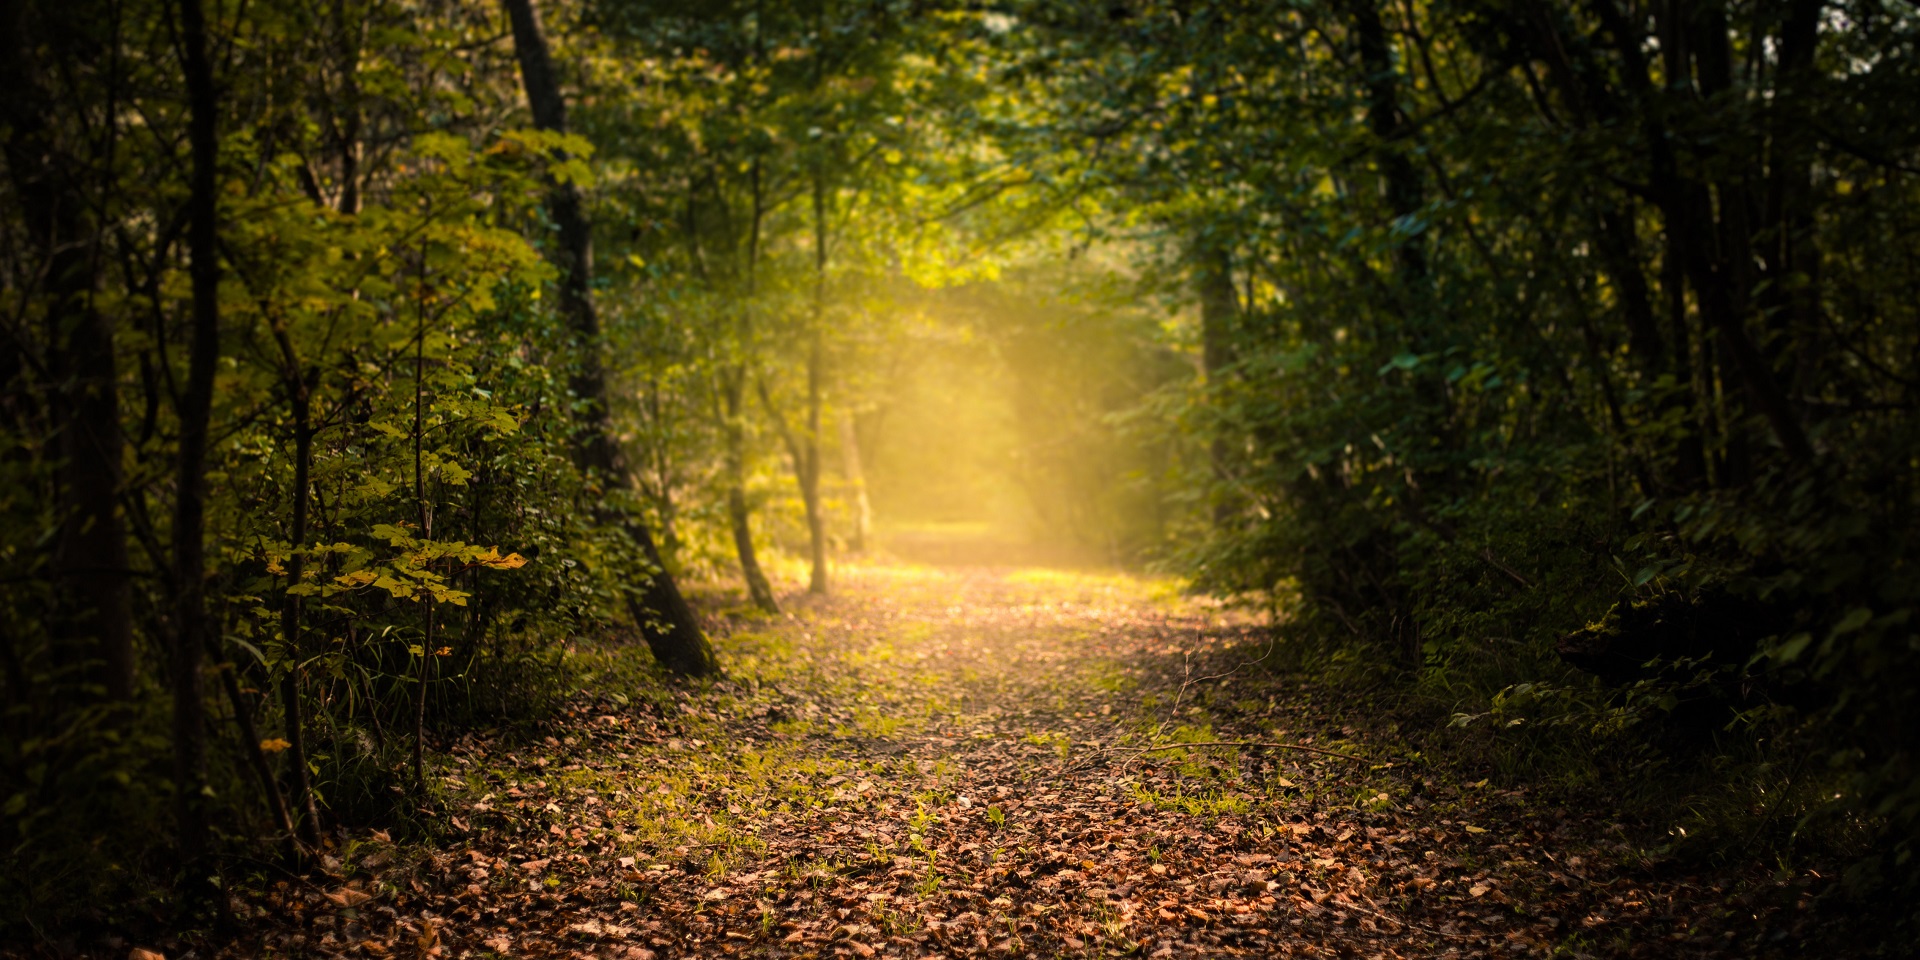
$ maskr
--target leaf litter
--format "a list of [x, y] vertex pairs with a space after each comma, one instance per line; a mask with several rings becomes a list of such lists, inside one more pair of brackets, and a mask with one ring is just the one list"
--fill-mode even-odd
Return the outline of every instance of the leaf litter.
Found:
[[849, 569], [835, 598], [798, 602], [785, 618], [740, 614], [714, 623], [730, 678], [702, 687], [670, 687], [617, 670], [618, 657], [534, 734], [470, 735], [449, 748], [437, 770], [442, 834], [433, 846], [393, 843], [384, 832], [343, 837], [314, 876], [235, 896], [253, 927], [244, 939], [195, 952], [217, 956], [670, 958], [675, 957], [1405, 957], [1791, 955], [1810, 934], [1808, 889], [1663, 869], [1599, 811], [1570, 812], [1482, 782], [1458, 784], [1408, 759], [1388, 717], [1369, 717], [1364, 699], [1294, 674], [1244, 669], [1270, 641], [1259, 622], [1129, 577], [875, 566]]

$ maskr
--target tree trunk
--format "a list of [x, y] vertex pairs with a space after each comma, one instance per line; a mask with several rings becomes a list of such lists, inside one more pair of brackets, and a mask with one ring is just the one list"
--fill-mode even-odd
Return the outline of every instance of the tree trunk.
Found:
[[824, 596], [829, 590], [825, 543], [825, 527], [820, 495], [820, 466], [819, 441], [825, 356], [825, 308], [827, 260], [826, 187], [824, 170], [817, 164], [814, 171], [813, 204], [815, 269], [811, 332], [807, 364], [807, 415], [805, 435], [802, 439], [802, 458], [797, 465], [810, 538], [810, 568], [809, 593]]
[[1820, 316], [1820, 256], [1813, 208], [1813, 168], [1816, 152], [1810, 129], [1809, 83], [1817, 78], [1813, 68], [1825, 0], [1791, 0], [1780, 30], [1778, 69], [1769, 111], [1768, 168], [1765, 203], [1759, 232], [1765, 277], [1759, 313], [1770, 320], [1772, 366], [1789, 366], [1790, 393], [1800, 395], [1811, 389], [1828, 338], [1822, 334]]
[[341, 83], [340, 106], [344, 113], [338, 140], [340, 189], [337, 207], [342, 214], [357, 215], [360, 206], [359, 171], [362, 144], [360, 134], [363, 122], [362, 96], [357, 74], [360, 57], [360, 38], [365, 27], [363, 21], [351, 20], [344, 0], [333, 0], [333, 28], [337, 33], [335, 55]]
[[727, 510], [741, 570], [753, 603], [761, 610], [775, 614], [780, 612], [777, 600], [758, 560], [752, 537], [748, 503], [745, 492], [745, 435], [743, 419], [744, 372], [737, 367], [723, 372], [725, 453]]
[[821, 499], [820, 429], [822, 408], [822, 386], [824, 359], [824, 333], [816, 324], [809, 353], [807, 427], [803, 442], [804, 468], [802, 491], [809, 531], [810, 547], [810, 568], [809, 593], [824, 596], [829, 592], [824, 508]]
[[[1768, 361], [1752, 340], [1746, 325], [1752, 310], [1754, 232], [1748, 216], [1751, 203], [1737, 174], [1710, 184], [1687, 178], [1679, 181], [1667, 217], [1669, 226], [1686, 235], [1684, 267], [1694, 287], [1708, 328], [1714, 331], [1748, 397], [1793, 462], [1811, 464], [1815, 454], [1798, 416]], [[1733, 85], [1732, 56], [1724, 10], [1709, 2], [1674, 19], [1665, 32], [1668, 37], [1692, 32], [1687, 49], [1692, 55], [1699, 79], [1699, 96], [1710, 99], [1725, 94]], [[1721, 151], [1704, 145], [1697, 151], [1711, 155]], [[1672, 9], [1655, 14], [1675, 17]], [[1709, 157], [1726, 164], [1733, 158]]]
[[843, 471], [852, 503], [853, 517], [851, 548], [856, 554], [866, 551], [872, 530], [872, 513], [865, 482], [856, 422], [851, 409], [843, 409], [840, 418], [841, 447]]
[[[591, 296], [592, 268], [591, 230], [576, 186], [554, 181], [548, 192], [548, 209], [560, 231], [558, 259], [562, 270], [560, 310], [580, 345], [579, 371], [572, 379], [571, 388], [586, 404], [576, 457], [582, 467], [610, 483], [630, 483], [624, 459], [611, 434], [605, 377], [600, 355], [601, 332]], [[616, 517], [603, 508], [603, 518], [616, 521], [641, 548], [651, 568], [639, 602], [629, 601], [636, 620], [658, 662], [670, 669], [687, 675], [706, 675], [719, 670], [714, 653], [696, 617], [664, 565], [647, 525], [627, 512]], [[524, 86], [536, 126], [545, 131], [566, 132], [565, 105], [531, 0], [501, 0], [509, 19]]]
[[219, 350], [218, 177], [217, 99], [208, 52], [207, 28], [201, 0], [179, 0], [181, 48], [190, 109], [189, 136], [192, 160], [188, 234], [192, 299], [187, 380], [178, 405], [179, 431], [172, 536], [174, 627], [170, 657], [173, 714], [174, 782], [180, 859], [190, 897], [197, 898], [211, 892], [204, 876], [209, 829], [206, 781], [205, 707], [202, 694], [201, 655], [208, 642], [205, 542], [206, 470], [214, 383]]
[[[1238, 299], [1232, 276], [1232, 254], [1226, 244], [1204, 237], [1195, 250], [1195, 287], [1200, 300], [1202, 340], [1202, 364], [1209, 391], [1215, 394], [1223, 385], [1225, 370], [1232, 363], [1231, 329], [1238, 312]], [[1238, 504], [1229, 491], [1230, 477], [1228, 440], [1217, 423], [1209, 449], [1209, 461], [1216, 487], [1213, 499], [1213, 522], [1218, 527], [1227, 526], [1238, 511]]]
[[287, 748], [287, 777], [298, 838], [310, 848], [319, 846], [318, 817], [311, 784], [305, 740], [301, 677], [304, 652], [302, 638], [303, 598], [292, 591], [303, 582], [313, 438], [310, 391], [291, 341], [283, 328], [275, 331], [287, 368], [286, 376], [294, 421], [295, 471], [292, 485], [289, 539], [292, 550], [287, 565], [288, 592], [283, 596], [281, 629], [288, 663], [287, 672], [282, 678], [280, 695]]
[[[1403, 351], [1420, 357], [1440, 352], [1431, 303], [1430, 269], [1424, 232], [1401, 230], [1400, 225], [1420, 212], [1424, 204], [1424, 181], [1401, 139], [1404, 127], [1398, 101], [1399, 76], [1389, 37], [1374, 0], [1349, 0], [1366, 101], [1368, 126], [1376, 141], [1375, 158], [1387, 211], [1394, 219], [1399, 238], [1394, 245], [1393, 289]], [[1407, 371], [1417, 402], [1417, 422], [1408, 431], [1419, 443], [1432, 436], [1436, 450], [1452, 450], [1458, 445], [1451, 436], [1446, 388], [1438, 376], [1439, 364], [1426, 363]], [[1418, 664], [1423, 656], [1423, 627], [1407, 598], [1382, 590], [1387, 600], [1388, 643], [1410, 664]], [[1448, 467], [1424, 464], [1417, 458], [1406, 467], [1409, 480], [1404, 503], [1417, 522], [1423, 521], [1423, 492], [1450, 484]], [[1398, 566], [1397, 545], [1383, 548], [1381, 563], [1388, 569]], [[1392, 580], [1371, 569], [1368, 576], [1378, 581]]]
[[[1679, 410], [1687, 429], [1673, 444], [1669, 486], [1685, 492], [1710, 482], [1703, 438], [1707, 429], [1702, 378], [1695, 376], [1692, 337], [1686, 295], [1680, 231], [1666, 229], [1660, 267], [1660, 293], [1664, 301], [1664, 337], [1640, 260], [1635, 212], [1630, 202], [1619, 209], [1603, 210], [1596, 222], [1600, 251], [1614, 285], [1620, 291], [1630, 331], [1630, 348], [1639, 357], [1642, 373], [1651, 383], [1663, 374], [1671, 376], [1676, 387], [1659, 400], [1663, 411]], [[1589, 0], [1621, 61], [1627, 95], [1644, 103], [1654, 95], [1643, 32], [1621, 12], [1615, 0]], [[1595, 79], [1603, 73], [1582, 44], [1565, 43], [1556, 35], [1553, 17], [1544, 11], [1536, 16], [1548, 33], [1548, 46], [1565, 57], [1568, 50], [1579, 51], [1583, 58], [1578, 69], [1564, 69], [1554, 73], [1566, 97], [1590, 103], [1593, 112], [1609, 123], [1623, 114], [1608, 100], [1609, 90]], [[1674, 160], [1667, 134], [1658, 121], [1643, 111], [1642, 132], [1649, 145], [1649, 178], [1663, 198], [1674, 191]], [[1660, 47], [1668, 56], [1668, 70], [1683, 59], [1681, 48], [1662, 37]], [[1663, 215], [1670, 214], [1671, 202], [1660, 203]], [[1584, 87], [1576, 83], [1575, 76], [1590, 78]]]
[[66, 155], [47, 119], [52, 95], [43, 92], [35, 55], [42, 45], [29, 35], [29, 4], [19, 3], [0, 13], [0, 85], [9, 95], [0, 98], [0, 126], [8, 130], [3, 154], [26, 220], [27, 231], [45, 264], [48, 323], [55, 341], [48, 364], [54, 381], [55, 455], [60, 463], [60, 522], [51, 563], [56, 598], [54, 630], [62, 658], [89, 663], [86, 677], [112, 702], [123, 702], [131, 698], [134, 679], [133, 625], [126, 529], [118, 501], [123, 475], [115, 333], [111, 317], [93, 304], [98, 274], [97, 230], [86, 222], [82, 159]]
[[[235, 724], [241, 741], [240, 746], [249, 768], [262, 792], [262, 798], [275, 827], [282, 834], [287, 860], [294, 863], [299, 856], [295, 840], [295, 828], [285, 798], [271, 772], [253, 716], [252, 707], [240, 689], [237, 678], [238, 666], [229, 659], [217, 665], [226, 696], [233, 711]], [[218, 647], [210, 647], [209, 654], [215, 656], [220, 654]]]

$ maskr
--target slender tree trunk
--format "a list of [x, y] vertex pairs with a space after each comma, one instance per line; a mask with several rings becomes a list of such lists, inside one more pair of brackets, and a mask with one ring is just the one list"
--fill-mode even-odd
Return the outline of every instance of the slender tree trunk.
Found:
[[[577, 188], [573, 184], [553, 182], [548, 192], [548, 208], [560, 232], [561, 312], [579, 343], [579, 371], [572, 379], [572, 390], [585, 401], [581, 442], [576, 454], [581, 465], [610, 483], [630, 483], [629, 473], [609, 427], [610, 410], [600, 352], [601, 330], [591, 297], [592, 271], [591, 229]], [[641, 548], [651, 568], [639, 602], [629, 601], [636, 620], [657, 660], [669, 669], [688, 675], [706, 675], [719, 670], [715, 655], [693, 612], [665, 567], [651, 533], [643, 522], [626, 512], [615, 518], [609, 512], [604, 518], [617, 521]], [[566, 132], [565, 104], [531, 0], [501, 0], [510, 22], [523, 81], [536, 126], [545, 131]]]
[[[654, 498], [659, 515], [660, 545], [668, 556], [676, 555], [682, 546], [674, 490], [675, 486], [672, 463], [663, 443], [648, 451], [653, 488], [648, 494]], [[655, 425], [665, 424], [667, 414], [663, 406], [661, 385], [658, 378], [650, 378], [647, 400], [648, 416]]]
[[824, 519], [820, 497], [820, 466], [819, 443], [825, 356], [825, 309], [827, 260], [826, 187], [824, 170], [816, 163], [813, 187], [813, 210], [815, 251], [815, 269], [811, 332], [807, 364], [807, 394], [806, 429], [802, 441], [802, 457], [797, 466], [810, 539], [810, 568], [809, 593], [823, 596], [829, 591]]
[[851, 547], [856, 554], [866, 551], [872, 532], [872, 513], [865, 482], [856, 421], [851, 409], [843, 409], [840, 418], [840, 433], [843, 470], [853, 508], [853, 525]]
[[[779, 613], [778, 601], [759, 562], [752, 538], [749, 503], [745, 491], [747, 459], [744, 400], [747, 361], [741, 360], [729, 365], [722, 373], [723, 382], [727, 480], [727, 508], [736, 551], [751, 598], [757, 607], [768, 613]], [[765, 206], [761, 160], [757, 155], [750, 165], [751, 207], [745, 257], [746, 297], [737, 315], [737, 349], [743, 357], [751, 351], [757, 298], [758, 264]]]
[[824, 596], [829, 591], [824, 510], [821, 497], [821, 469], [820, 436], [822, 408], [822, 386], [824, 359], [824, 332], [816, 325], [809, 353], [807, 426], [804, 441], [804, 460], [803, 495], [810, 538], [810, 568], [809, 593]]
[[291, 589], [303, 583], [309, 504], [310, 470], [312, 457], [311, 396], [289, 337], [281, 330], [276, 332], [286, 359], [294, 424], [295, 470], [291, 493], [290, 555], [287, 566], [288, 592], [283, 596], [281, 629], [288, 662], [287, 673], [282, 677], [280, 695], [287, 748], [287, 775], [299, 839], [311, 849], [319, 844], [317, 807], [314, 801], [305, 742], [301, 676], [304, 658], [303, 629], [303, 598]]
[[749, 507], [745, 492], [745, 444], [743, 416], [744, 371], [735, 367], [722, 373], [724, 401], [725, 465], [727, 472], [727, 507], [731, 529], [743, 577], [753, 603], [767, 613], [780, 613], [776, 597], [758, 560], [752, 537]]
[[205, 876], [210, 814], [206, 800], [206, 738], [201, 656], [209, 640], [206, 601], [205, 515], [207, 459], [214, 383], [219, 349], [218, 282], [218, 101], [208, 54], [207, 28], [201, 0], [179, 0], [181, 48], [190, 109], [189, 136], [192, 159], [188, 238], [192, 297], [188, 373], [179, 403], [179, 437], [172, 535], [175, 596], [170, 666], [173, 707], [174, 780], [179, 852], [188, 890], [195, 898], [208, 892]]
[[[238, 685], [237, 665], [228, 659], [218, 665], [225, 694], [234, 713], [235, 723], [241, 742], [241, 749], [249, 768], [262, 792], [262, 798], [275, 827], [283, 835], [288, 861], [298, 859], [294, 825], [284, 796], [266, 758], [250, 704]], [[218, 647], [209, 650], [210, 655], [218, 655]]]
[[415, 791], [424, 790], [424, 729], [428, 686], [432, 679], [431, 670], [436, 658], [435, 645], [436, 641], [435, 628], [436, 603], [430, 596], [425, 598], [425, 624], [417, 673], [411, 722], [412, 730], [410, 763]]
[[[434, 509], [425, 492], [423, 471], [424, 405], [424, 357], [426, 308], [423, 300], [419, 307], [419, 324], [414, 341], [416, 354], [414, 372], [415, 407], [412, 432], [414, 493], [417, 511], [416, 519], [422, 540], [433, 540]], [[430, 593], [421, 596], [426, 612], [415, 683], [412, 723], [411, 762], [415, 791], [424, 791], [424, 734], [425, 708], [435, 641], [435, 600]]]

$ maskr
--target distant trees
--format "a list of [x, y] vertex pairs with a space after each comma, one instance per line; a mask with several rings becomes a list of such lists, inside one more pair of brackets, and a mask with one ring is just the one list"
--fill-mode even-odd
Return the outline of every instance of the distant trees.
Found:
[[[923, 151], [930, 119], [912, 109], [927, 66], [910, 67], [905, 57], [943, 34], [892, 5], [838, 3], [689, 5], [644, 0], [605, 0], [594, 11], [616, 50], [657, 67], [633, 98], [614, 100], [591, 121], [607, 149], [632, 162], [633, 175], [614, 190], [635, 226], [627, 241], [642, 262], [658, 265], [648, 284], [673, 303], [695, 293], [710, 318], [696, 327], [706, 356], [689, 364], [706, 376], [725, 449], [722, 481], [737, 559], [751, 597], [766, 611], [778, 608], [753, 546], [747, 477], [755, 426], [777, 439], [799, 495], [808, 545], [809, 593], [828, 592], [828, 505], [824, 482], [832, 407], [856, 402], [846, 371], [835, 369], [866, 309], [885, 299], [886, 277], [898, 270], [898, 242], [914, 214], [899, 200], [917, 187], [902, 172], [907, 165], [941, 162]], [[639, 119], [645, 109], [664, 120]]]

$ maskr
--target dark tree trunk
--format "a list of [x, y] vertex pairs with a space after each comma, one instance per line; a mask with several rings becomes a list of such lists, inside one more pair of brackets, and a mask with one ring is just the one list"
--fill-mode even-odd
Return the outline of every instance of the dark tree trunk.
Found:
[[206, 604], [205, 511], [207, 489], [206, 466], [215, 375], [219, 349], [217, 172], [218, 168], [217, 97], [208, 56], [207, 28], [201, 0], [179, 0], [181, 48], [190, 108], [189, 137], [192, 159], [188, 236], [192, 298], [187, 382], [179, 400], [179, 430], [173, 527], [174, 633], [170, 658], [173, 713], [174, 772], [181, 865], [190, 893], [204, 895], [209, 819], [206, 797], [206, 740], [201, 655], [209, 640]]
[[[1398, 103], [1399, 76], [1387, 33], [1374, 0], [1352, 0], [1353, 23], [1366, 94], [1368, 128], [1380, 144], [1375, 152], [1387, 209], [1397, 219], [1413, 216], [1423, 208], [1425, 187], [1419, 170], [1400, 141], [1404, 126]], [[1425, 284], [1429, 270], [1424, 232], [1409, 232], [1395, 245], [1396, 271], [1402, 288], [1403, 310], [1411, 317], [1420, 309], [1419, 291]], [[1421, 325], [1415, 322], [1414, 334], [1419, 334]]]
[[1769, 112], [1768, 173], [1760, 236], [1764, 240], [1760, 252], [1767, 281], [1763, 289], [1760, 314], [1769, 319], [1772, 335], [1770, 360], [1775, 368], [1789, 366], [1791, 392], [1797, 396], [1818, 385], [1812, 382], [1827, 340], [1820, 323], [1820, 255], [1815, 228], [1812, 172], [1815, 152], [1811, 135], [1807, 85], [1814, 77], [1813, 66], [1825, 0], [1792, 0], [1780, 29], [1778, 70]]
[[364, 27], [362, 22], [350, 19], [345, 0], [333, 0], [333, 28], [336, 32], [336, 68], [340, 74], [339, 108], [344, 115], [340, 125], [336, 147], [339, 153], [339, 185], [338, 208], [344, 214], [357, 214], [360, 206], [360, 188], [361, 131], [363, 116], [357, 73], [360, 56], [360, 39]]
[[[609, 483], [629, 483], [628, 471], [610, 429], [605, 376], [600, 355], [601, 330], [591, 297], [592, 265], [591, 229], [577, 188], [569, 183], [553, 182], [548, 193], [548, 209], [560, 231], [558, 259], [563, 272], [560, 309], [580, 345], [579, 369], [570, 386], [586, 402], [581, 440], [576, 455], [581, 465]], [[624, 513], [616, 519], [641, 548], [651, 568], [640, 600], [632, 605], [635, 618], [657, 660], [670, 669], [690, 676], [715, 673], [719, 665], [698, 620], [663, 564], [651, 533], [639, 519]], [[536, 126], [545, 131], [566, 132], [565, 104], [531, 0], [501, 0], [510, 21], [523, 82]]]
[[[1793, 461], [1807, 465], [1815, 459], [1811, 443], [1767, 360], [1752, 340], [1746, 326], [1751, 309], [1753, 231], [1748, 213], [1750, 200], [1737, 172], [1712, 185], [1681, 174], [1664, 131], [1656, 125], [1650, 132], [1652, 184], [1678, 257], [1677, 262], [1695, 292], [1704, 327], [1714, 335], [1718, 354], [1727, 359], [1745, 394]], [[1733, 82], [1725, 16], [1717, 5], [1668, 3], [1654, 8], [1668, 84], [1687, 88], [1697, 84], [1698, 96], [1710, 98], [1726, 92]], [[1740, 463], [1744, 443], [1743, 416], [1730, 417], [1727, 442], [1731, 475], [1742, 476], [1748, 472]], [[1710, 157], [1718, 167], [1732, 165], [1732, 158]], [[1712, 153], [1712, 149], [1695, 144], [1695, 153]]]
[[[238, 681], [238, 665], [226, 659], [217, 666], [225, 693], [233, 713], [242, 752], [262, 794], [263, 802], [273, 820], [274, 826], [282, 836], [286, 856], [289, 862], [297, 861], [299, 855], [295, 840], [295, 828], [284, 796], [266, 758], [253, 714], [253, 705], [241, 690]], [[220, 649], [210, 646], [209, 656], [220, 657]]]
[[[1678, 409], [1688, 430], [1673, 443], [1667, 486], [1682, 491], [1696, 489], [1709, 480], [1704, 447], [1705, 420], [1700, 383], [1692, 368], [1692, 336], [1688, 315], [1680, 235], [1669, 228], [1660, 257], [1660, 299], [1664, 299], [1664, 325], [1641, 262], [1635, 212], [1630, 202], [1613, 208], [1602, 203], [1595, 227], [1601, 259], [1620, 298], [1630, 334], [1629, 345], [1642, 374], [1650, 383], [1663, 375], [1671, 376], [1676, 387], [1659, 399], [1665, 413]], [[1590, 0], [1590, 5], [1620, 58], [1626, 94], [1642, 102], [1642, 133], [1648, 139], [1650, 179], [1658, 185], [1673, 182], [1674, 159], [1665, 132], [1644, 107], [1652, 91], [1642, 32], [1622, 13], [1614, 0]], [[1606, 123], [1619, 119], [1624, 111], [1599, 79], [1604, 74], [1587, 44], [1566, 42], [1559, 34], [1550, 6], [1536, 5], [1534, 16], [1560, 68], [1552, 73], [1567, 101], [1580, 104], [1578, 115], [1583, 124], [1594, 117]], [[1577, 67], [1568, 57], [1580, 56]]]
[[53, 551], [52, 573], [57, 600], [53, 627], [61, 659], [90, 663], [86, 676], [110, 701], [123, 702], [132, 697], [134, 666], [131, 585], [125, 523], [118, 500], [123, 477], [115, 335], [111, 316], [95, 307], [99, 257], [97, 230], [88, 223], [83, 158], [67, 155], [49, 122], [51, 95], [44, 91], [35, 54], [46, 45], [30, 36], [29, 3], [15, 3], [0, 14], [0, 112], [0, 126], [8, 130], [3, 153], [33, 241], [41, 258], [53, 348], [48, 356], [56, 420], [53, 452], [60, 462], [60, 525]]
[[[1210, 391], [1218, 391], [1223, 385], [1226, 369], [1233, 362], [1232, 328], [1238, 313], [1238, 299], [1232, 276], [1232, 253], [1227, 245], [1216, 240], [1204, 240], [1195, 250], [1195, 282], [1200, 302], [1202, 342], [1202, 366]], [[1213, 519], [1216, 526], [1226, 526], [1240, 509], [1236, 498], [1228, 491], [1231, 480], [1228, 439], [1217, 426], [1209, 450], [1210, 465], [1216, 487], [1213, 505]]]
[[[1399, 75], [1388, 35], [1375, 0], [1350, 0], [1351, 17], [1367, 103], [1367, 124], [1377, 143], [1374, 153], [1386, 209], [1394, 219], [1400, 238], [1395, 242], [1393, 286], [1401, 328], [1397, 333], [1405, 351], [1423, 357], [1440, 350], [1430, 298], [1430, 272], [1424, 231], [1401, 228], [1424, 207], [1424, 182], [1403, 141], [1404, 124], [1399, 105]], [[1438, 375], [1438, 365], [1429, 363], [1408, 371], [1418, 403], [1418, 421], [1405, 431], [1414, 436], [1436, 438], [1435, 448], [1448, 451], [1456, 446], [1449, 425], [1447, 393]], [[1390, 625], [1388, 642], [1408, 664], [1417, 664], [1423, 655], [1422, 623], [1403, 598], [1395, 597], [1385, 618]], [[1451, 480], [1443, 464], [1408, 464], [1409, 483], [1405, 503], [1417, 522], [1428, 526], [1421, 500], [1423, 492], [1445, 487]], [[1390, 547], [1385, 563], [1396, 567], [1399, 561]], [[1369, 570], [1375, 580], [1389, 579]]]
[[311, 848], [319, 844], [317, 809], [311, 785], [304, 734], [304, 716], [301, 678], [304, 653], [302, 622], [303, 598], [290, 589], [303, 583], [313, 434], [308, 386], [288, 339], [283, 332], [279, 337], [289, 365], [288, 378], [292, 392], [295, 438], [295, 475], [290, 493], [292, 502], [290, 536], [292, 552], [287, 565], [288, 591], [282, 599], [282, 636], [289, 662], [280, 687], [287, 749], [287, 776], [299, 838]]

